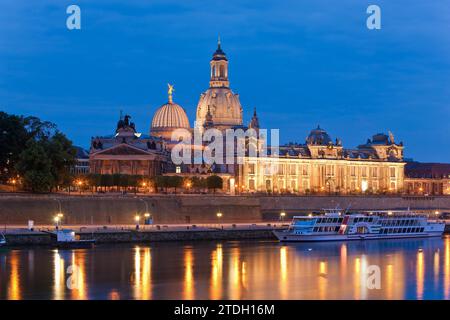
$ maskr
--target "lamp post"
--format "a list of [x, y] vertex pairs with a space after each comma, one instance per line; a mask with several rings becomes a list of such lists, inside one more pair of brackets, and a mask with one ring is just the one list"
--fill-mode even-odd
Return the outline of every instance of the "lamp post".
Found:
[[140, 230], [139, 229], [140, 216], [139, 215], [135, 215], [134, 219], [136, 224], [136, 230]]
[[13, 186], [13, 192], [15, 192], [15, 188], [16, 184], [17, 181], [14, 179], [13, 178], [11, 182]]
[[186, 183], [186, 188], [189, 194], [191, 186], [191, 183], [192, 182], [188, 181]]
[[216, 215], [218, 219], [218, 223], [220, 226], [220, 219], [222, 218], [223, 214], [219, 211]]
[[81, 189], [83, 182], [80, 180], [78, 180], [77, 183], [79, 190], [81, 196], [82, 190]]
[[280, 220], [283, 221], [285, 216], [286, 216], [286, 214], [283, 210], [280, 214]]
[[60, 218], [57, 214], [57, 216], [55, 216], [53, 220], [54, 220], [55, 224], [55, 229], [58, 230], [59, 228]]

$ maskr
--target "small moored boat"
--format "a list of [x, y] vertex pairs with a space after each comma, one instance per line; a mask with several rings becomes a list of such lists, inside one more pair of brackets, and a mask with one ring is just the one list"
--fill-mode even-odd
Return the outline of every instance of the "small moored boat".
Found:
[[1, 232], [0, 234], [0, 247], [5, 246], [7, 242], [6, 243], [6, 239], [5, 237]]
[[273, 231], [276, 237], [281, 241], [303, 242], [312, 241], [331, 241], [354, 240], [388, 239], [430, 237], [441, 237], [445, 228], [445, 223], [438, 221], [429, 221], [427, 216], [407, 211], [382, 211], [372, 212], [368, 214], [362, 213], [347, 214], [336, 210], [325, 210], [325, 214], [315, 216], [311, 215], [307, 216], [294, 216], [292, 222], [287, 230], [277, 231]]
[[76, 236], [75, 231], [71, 229], [64, 229], [60, 230], [56, 230], [56, 243], [59, 248], [87, 248], [91, 247], [95, 243], [95, 239], [91, 239], [83, 240], [77, 239]]

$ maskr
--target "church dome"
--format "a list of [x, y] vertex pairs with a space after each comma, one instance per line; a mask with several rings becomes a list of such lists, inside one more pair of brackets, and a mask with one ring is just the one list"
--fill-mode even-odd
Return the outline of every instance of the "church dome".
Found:
[[184, 109], [178, 104], [169, 102], [161, 106], [154, 114], [151, 126], [152, 129], [167, 128], [189, 128], [189, 121], [186, 113]]
[[196, 126], [203, 126], [206, 120], [206, 116], [209, 110], [213, 122], [215, 127], [224, 129], [236, 126], [240, 126], [243, 124], [242, 109], [239, 99], [239, 95], [232, 92], [229, 86], [228, 71], [228, 60], [221, 46], [219, 39], [217, 48], [210, 62], [210, 66], [211, 70], [210, 75], [210, 88], [201, 94], [197, 107], [196, 120]]
[[206, 119], [206, 116], [209, 108], [215, 126], [237, 126], [242, 125], [242, 107], [239, 100], [239, 95], [233, 93], [230, 88], [221, 87], [219, 88], [210, 88], [201, 95], [197, 107], [197, 125], [203, 125]]
[[306, 143], [310, 145], [327, 145], [332, 142], [330, 137], [327, 132], [318, 126], [317, 128], [312, 130], [306, 140]]

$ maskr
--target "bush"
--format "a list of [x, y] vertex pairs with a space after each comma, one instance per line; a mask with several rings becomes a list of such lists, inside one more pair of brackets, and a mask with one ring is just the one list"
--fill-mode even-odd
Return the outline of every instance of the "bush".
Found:
[[216, 175], [211, 175], [206, 178], [206, 182], [208, 189], [213, 189], [214, 193], [216, 192], [216, 189], [222, 189], [223, 185], [223, 179], [220, 177]]

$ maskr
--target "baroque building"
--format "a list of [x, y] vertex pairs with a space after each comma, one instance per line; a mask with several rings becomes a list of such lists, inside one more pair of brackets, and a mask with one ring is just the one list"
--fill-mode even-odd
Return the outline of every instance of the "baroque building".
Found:
[[[192, 128], [186, 110], [173, 100], [174, 87], [169, 84], [168, 101], [156, 109], [152, 118], [148, 136], [137, 133], [134, 124], [129, 121], [130, 116], [120, 117], [115, 135], [92, 138], [89, 160], [91, 172], [103, 174], [114, 173], [135, 174], [153, 176], [163, 174], [179, 174], [187, 176], [218, 174], [224, 179], [224, 190], [231, 193], [240, 192], [270, 192], [281, 193], [286, 192], [299, 193], [322, 192], [354, 193], [359, 192], [396, 192], [404, 190], [404, 178], [403, 143], [396, 143], [392, 134], [379, 133], [354, 149], [344, 148], [341, 139], [332, 140], [328, 133], [319, 126], [311, 131], [304, 143], [292, 143], [278, 147], [280, 152], [276, 153], [268, 146], [264, 146], [261, 140], [256, 141], [258, 156], [244, 156], [239, 164], [226, 164], [208, 163], [174, 165], [170, 156], [171, 149], [188, 135], [191, 140], [195, 130], [201, 132], [213, 128], [223, 132], [228, 129], [254, 129], [259, 132], [260, 122], [255, 109], [248, 125], [244, 125], [243, 110], [239, 96], [231, 90], [229, 76], [229, 61], [219, 42], [210, 62], [209, 88], [200, 95], [196, 110], [196, 118]], [[203, 151], [209, 147], [204, 143], [200, 146], [192, 145], [192, 154], [197, 147]], [[261, 151], [264, 147], [268, 151], [268, 155], [261, 156]]]
[[163, 174], [168, 160], [168, 152], [163, 139], [155, 137], [143, 135], [137, 132], [134, 123], [130, 122], [130, 116], [126, 115], [123, 117], [121, 116], [118, 122], [115, 134], [110, 136], [94, 137], [91, 140], [91, 145], [89, 157], [90, 173], [97, 174], [122, 174], [152, 176]]
[[403, 143], [396, 144], [393, 138], [383, 134], [376, 134], [363, 145], [358, 146], [357, 149], [344, 149], [339, 138], [333, 142], [327, 132], [319, 126], [308, 135], [304, 144], [290, 144], [279, 147], [279, 154], [263, 157], [244, 157], [239, 174], [238, 180], [242, 190], [250, 192], [299, 193], [340, 193], [344, 194], [357, 193], [397, 192], [403, 190], [404, 173], [403, 150]]

